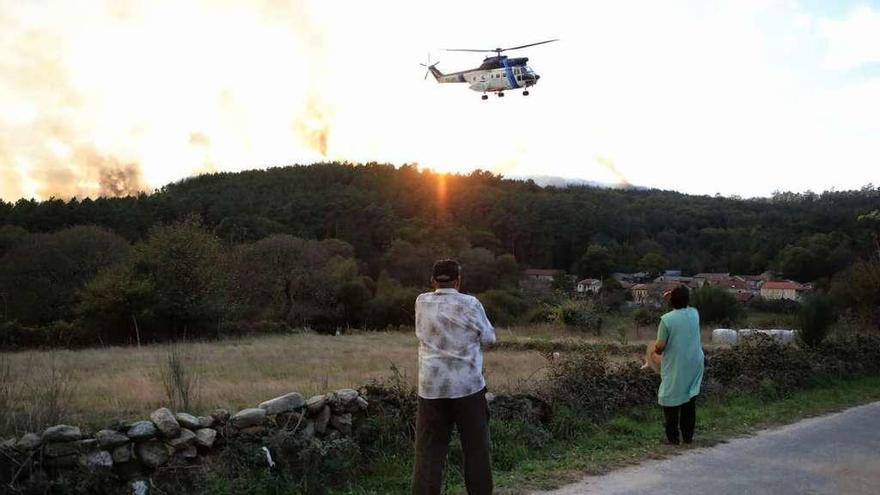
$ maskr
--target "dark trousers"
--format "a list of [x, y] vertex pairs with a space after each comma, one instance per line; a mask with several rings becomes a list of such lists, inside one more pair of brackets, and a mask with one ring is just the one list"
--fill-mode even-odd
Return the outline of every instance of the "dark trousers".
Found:
[[488, 425], [489, 413], [485, 389], [479, 392], [465, 397], [454, 399], [418, 399], [418, 409], [416, 425], [416, 453], [413, 486], [413, 493], [435, 495], [441, 492], [443, 476], [453, 424], [458, 428], [464, 459], [464, 474], [467, 491], [470, 495], [478, 495], [491, 494], [493, 489], [491, 466], [489, 429]]
[[695, 413], [695, 397], [689, 401], [678, 406], [670, 407], [663, 407], [665, 422], [665, 430], [668, 443], [679, 444], [679, 430], [684, 443], [691, 443], [693, 439], [696, 418]]

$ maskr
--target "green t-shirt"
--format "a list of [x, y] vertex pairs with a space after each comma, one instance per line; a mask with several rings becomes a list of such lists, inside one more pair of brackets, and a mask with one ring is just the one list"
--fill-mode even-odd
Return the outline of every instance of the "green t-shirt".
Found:
[[662, 353], [661, 372], [661, 384], [658, 391], [658, 402], [661, 406], [672, 407], [688, 402], [691, 398], [699, 394], [704, 370], [704, 356], [700, 339], [699, 313], [695, 308], [688, 307], [668, 312], [662, 316], [658, 329], [657, 340], [666, 342], [666, 346]]

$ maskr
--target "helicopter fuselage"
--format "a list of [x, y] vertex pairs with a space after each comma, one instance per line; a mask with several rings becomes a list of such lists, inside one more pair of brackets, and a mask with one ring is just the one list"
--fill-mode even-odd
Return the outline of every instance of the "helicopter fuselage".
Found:
[[428, 67], [436, 80], [441, 83], [463, 83], [468, 84], [470, 89], [479, 92], [501, 92], [521, 88], [527, 88], [536, 84], [540, 77], [527, 64], [529, 58], [510, 58], [503, 56], [487, 57], [481, 66], [477, 68], [448, 74], [444, 74], [433, 66]]

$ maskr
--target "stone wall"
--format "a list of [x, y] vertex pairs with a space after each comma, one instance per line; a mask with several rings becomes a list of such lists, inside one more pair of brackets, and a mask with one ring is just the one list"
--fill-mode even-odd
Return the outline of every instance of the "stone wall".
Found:
[[[132, 492], [147, 494], [149, 485], [148, 478], [155, 470], [165, 467], [193, 465], [222, 449], [230, 442], [239, 440], [260, 443], [272, 433], [283, 432], [296, 435], [298, 439], [311, 445], [351, 437], [354, 417], [365, 413], [369, 405], [363, 394], [353, 389], [343, 389], [306, 399], [301, 394], [294, 392], [263, 402], [256, 407], [244, 409], [233, 414], [220, 408], [203, 417], [162, 408], [153, 411], [148, 419], [132, 422], [119, 422], [108, 428], [88, 433], [73, 425], [55, 425], [40, 433], [28, 433], [19, 438], [8, 439], [0, 445], [0, 452], [6, 461], [0, 473], [0, 480], [7, 486], [26, 486], [35, 479], [52, 479], [65, 472], [77, 471], [84, 474], [113, 473], [130, 484]], [[264, 447], [267, 467], [274, 464], [270, 450]]]

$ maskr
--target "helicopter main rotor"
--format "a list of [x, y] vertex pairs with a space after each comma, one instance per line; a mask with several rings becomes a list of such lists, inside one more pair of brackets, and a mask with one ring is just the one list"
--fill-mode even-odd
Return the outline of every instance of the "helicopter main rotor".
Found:
[[445, 51], [464, 52], [470, 52], [485, 53], [492, 52], [496, 53], [496, 56], [500, 56], [501, 53], [507, 51], [520, 49], [552, 42], [559, 41], [559, 39], [552, 39], [548, 40], [529, 44], [506, 48], [482, 49], [445, 49]]

